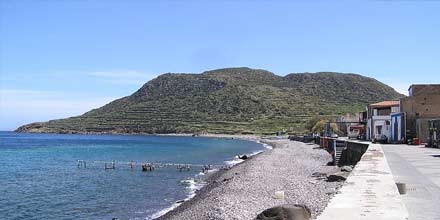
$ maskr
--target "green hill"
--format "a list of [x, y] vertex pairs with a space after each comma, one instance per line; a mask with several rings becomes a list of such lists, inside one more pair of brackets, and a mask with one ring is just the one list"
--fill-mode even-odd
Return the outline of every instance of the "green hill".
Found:
[[302, 131], [307, 120], [316, 115], [337, 115], [361, 111], [367, 103], [376, 102], [389, 99], [395, 99], [402, 96], [390, 87], [374, 79], [354, 74], [348, 74], [327, 72], [313, 73], [294, 73], [282, 77], [264, 70], [245, 68], [228, 68], [209, 71], [199, 74], [164, 74], [148, 82], [132, 95], [115, 100], [100, 108], [92, 110], [80, 116], [21, 126], [15, 131], [22, 132], [88, 133], [187, 133], [198, 132], [221, 133], [271, 133], [279, 130]]

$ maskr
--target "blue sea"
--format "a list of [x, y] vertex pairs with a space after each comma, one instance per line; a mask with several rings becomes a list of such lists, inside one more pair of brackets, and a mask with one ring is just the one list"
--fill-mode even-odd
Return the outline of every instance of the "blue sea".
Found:
[[[7, 219], [152, 219], [159, 216], [174, 206], [177, 200], [188, 199], [202, 183], [198, 180], [200, 176], [200, 167], [192, 167], [190, 171], [178, 172], [175, 166], [160, 167], [151, 172], [142, 172], [140, 166], [130, 167], [129, 162], [179, 163], [221, 166], [233, 162], [237, 154], [246, 154], [265, 150], [264, 146], [255, 142], [233, 139], [217, 138], [161, 136], [123, 135], [73, 135], [51, 134], [28, 134], [8, 132], [0, 132], [0, 219]], [[109, 165], [115, 160], [115, 169], [104, 169], [105, 163]], [[78, 168], [78, 160], [86, 160], [86, 168], [82, 167]]]

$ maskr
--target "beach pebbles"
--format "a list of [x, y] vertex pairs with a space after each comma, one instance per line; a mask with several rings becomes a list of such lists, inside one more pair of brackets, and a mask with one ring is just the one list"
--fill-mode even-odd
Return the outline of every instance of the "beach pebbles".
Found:
[[[336, 166], [326, 166], [327, 162], [331, 161], [331, 157], [326, 151], [313, 149], [316, 146], [294, 141], [290, 141], [286, 140], [272, 140], [268, 143], [275, 147], [271, 150], [255, 156], [245, 161], [218, 175], [215, 184], [210, 184], [203, 189], [190, 201], [185, 202], [179, 207], [159, 219], [204, 219], [243, 220], [256, 219], [261, 214], [267, 209], [288, 204], [300, 204], [308, 208], [312, 217], [315, 217], [323, 211], [332, 196], [343, 183], [341, 178], [334, 182], [327, 182], [327, 177], [340, 171]], [[285, 195], [275, 198], [273, 194], [282, 190]]]

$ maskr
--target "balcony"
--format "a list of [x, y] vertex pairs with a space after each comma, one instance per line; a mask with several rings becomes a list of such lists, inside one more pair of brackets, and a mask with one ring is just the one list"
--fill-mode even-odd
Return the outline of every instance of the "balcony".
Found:
[[389, 115], [379, 115], [377, 116], [372, 116], [372, 119], [375, 120], [391, 120], [391, 116]]

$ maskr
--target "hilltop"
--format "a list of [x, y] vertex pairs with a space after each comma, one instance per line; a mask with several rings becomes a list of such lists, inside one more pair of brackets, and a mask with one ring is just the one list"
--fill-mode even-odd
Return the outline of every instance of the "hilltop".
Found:
[[354, 74], [328, 72], [310, 73], [293, 73], [282, 77], [265, 70], [245, 68], [226, 68], [204, 72], [200, 74], [169, 73], [161, 75], [145, 84], [133, 94], [113, 101], [103, 107], [92, 110], [80, 116], [29, 124], [18, 128], [16, 132], [73, 133], [188, 133], [198, 132], [221, 133], [271, 133], [279, 130], [302, 131], [307, 120], [317, 115], [338, 115], [361, 111], [365, 104], [390, 99], [395, 99], [403, 96], [390, 87], [372, 78]]

